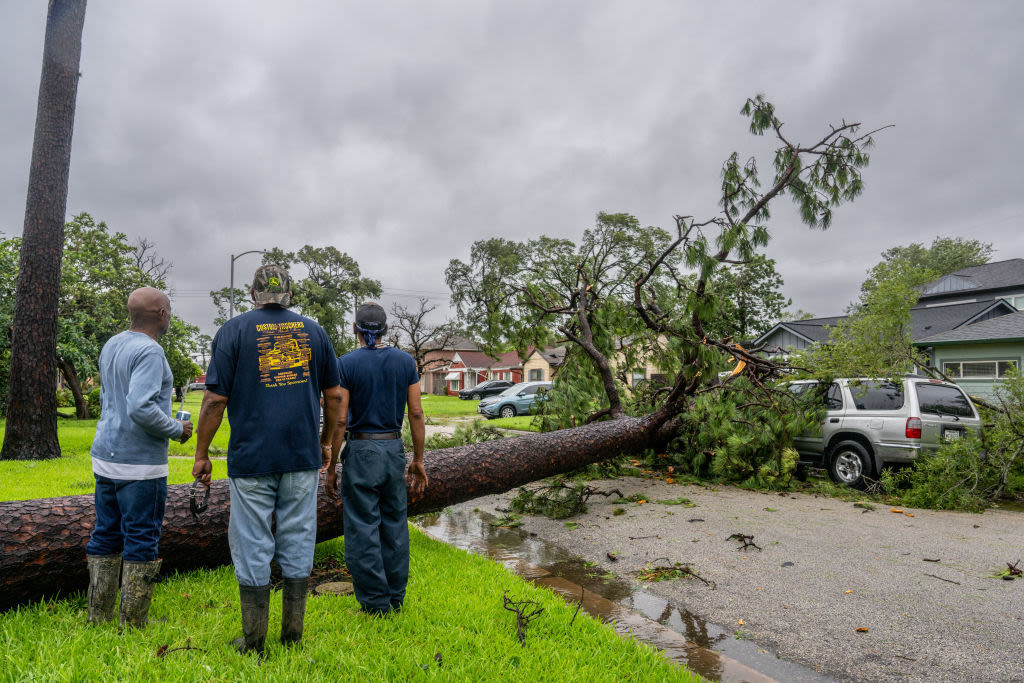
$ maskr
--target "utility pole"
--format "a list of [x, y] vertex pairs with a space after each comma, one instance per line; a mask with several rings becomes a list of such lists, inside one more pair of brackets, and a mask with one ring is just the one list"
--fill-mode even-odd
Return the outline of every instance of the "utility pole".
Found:
[[263, 250], [249, 250], [236, 255], [230, 255], [230, 274], [229, 297], [229, 312], [228, 319], [233, 318], [234, 306], [234, 265], [236, 260], [242, 256], [253, 253], [260, 253], [265, 254], [269, 252]]

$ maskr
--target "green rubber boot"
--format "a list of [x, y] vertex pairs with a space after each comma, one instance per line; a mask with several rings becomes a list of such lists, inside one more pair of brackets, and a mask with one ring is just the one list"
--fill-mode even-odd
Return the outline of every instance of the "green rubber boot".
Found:
[[301, 642], [308, 587], [308, 577], [292, 579], [284, 578], [283, 583], [283, 601], [281, 635], [281, 642], [287, 646], [297, 644]]
[[116, 603], [119, 585], [121, 569], [121, 554], [100, 556], [94, 555], [87, 555], [89, 575], [88, 598], [88, 622], [95, 625], [114, 620], [116, 612]]
[[268, 626], [271, 585], [254, 587], [239, 585], [239, 590], [243, 632], [243, 637], [235, 639], [232, 644], [239, 652], [244, 654], [253, 651], [262, 657]]
[[153, 585], [160, 570], [161, 560], [144, 562], [123, 562], [123, 573], [121, 591], [120, 614], [120, 624], [122, 629], [126, 626], [137, 628], [142, 628], [146, 625], [153, 592]]

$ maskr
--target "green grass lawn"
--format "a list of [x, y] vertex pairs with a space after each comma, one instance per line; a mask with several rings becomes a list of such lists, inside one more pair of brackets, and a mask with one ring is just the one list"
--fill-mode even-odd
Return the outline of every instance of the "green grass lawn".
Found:
[[[94, 489], [89, 452], [95, 433], [97, 420], [58, 419], [58, 437], [63, 458], [47, 461], [0, 461], [0, 500], [19, 500], [91, 493]], [[476, 401], [461, 401], [456, 397], [423, 395], [423, 406], [427, 416], [437, 418], [476, 415]], [[169, 446], [169, 485], [191, 482], [191, 462], [195, 442], [194, 438], [183, 444], [171, 440]], [[214, 458], [214, 478], [226, 477], [226, 464], [216, 457], [226, 455], [230, 433], [230, 427], [226, 416], [211, 445], [211, 454]], [[515, 429], [534, 430], [530, 425], [531, 416], [486, 421], [488, 425]], [[198, 419], [202, 396], [202, 392], [191, 392], [186, 397], [185, 408], [191, 412], [194, 424]], [[3, 437], [5, 421], [0, 420], [0, 441]], [[176, 412], [179, 405], [176, 401], [173, 406]]]
[[425, 394], [420, 397], [426, 417], [476, 416], [477, 410], [478, 401], [462, 400], [453, 396], [441, 396]]
[[535, 417], [526, 415], [509, 418], [496, 418], [487, 422], [486, 425], [498, 428], [526, 431], [539, 432], [539, 428], [534, 423]]
[[[230, 567], [171, 576], [156, 585], [148, 628], [119, 635], [115, 625], [87, 627], [83, 596], [42, 602], [0, 614], [0, 671], [4, 680], [233, 681], [246, 680], [331, 681], [342, 680], [379, 681], [440, 679], [460, 680], [698, 681], [698, 677], [662, 658], [656, 650], [618, 637], [611, 628], [580, 612], [573, 623], [574, 608], [549, 591], [526, 583], [494, 562], [433, 541], [414, 529], [412, 533], [411, 580], [403, 613], [379, 620], [360, 614], [353, 596], [322, 596], [309, 598], [302, 648], [286, 649], [279, 646], [281, 594], [273, 595], [265, 661], [234, 653], [227, 642], [240, 634], [237, 585]], [[525, 648], [516, 640], [514, 614], [503, 609], [502, 596], [506, 591], [510, 598], [536, 600], [545, 611], [529, 625]], [[341, 559], [342, 539], [319, 545], [318, 559], [331, 554]], [[202, 650], [170, 650], [188, 645]], [[163, 658], [157, 653], [166, 646], [168, 651]]]
[[[43, 461], [0, 461], [0, 501], [21, 500], [83, 494], [92, 494], [95, 488], [91, 457], [86, 452]], [[173, 457], [169, 459], [169, 469], [168, 484], [188, 483], [193, 480], [191, 473], [193, 463], [191, 451], [188, 458]], [[225, 459], [213, 459], [213, 479], [221, 479], [227, 476]]]

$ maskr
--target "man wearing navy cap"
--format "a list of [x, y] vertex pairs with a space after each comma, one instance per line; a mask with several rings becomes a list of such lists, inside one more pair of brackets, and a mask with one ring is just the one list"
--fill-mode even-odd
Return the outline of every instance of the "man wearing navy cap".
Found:
[[[409, 571], [409, 535], [407, 521], [407, 483], [414, 493], [422, 492], [428, 483], [423, 463], [425, 431], [425, 420], [420, 401], [419, 378], [414, 360], [409, 354], [394, 347], [377, 345], [387, 330], [385, 310], [376, 303], [368, 302], [358, 307], [353, 330], [362, 346], [338, 359], [342, 405], [329, 462], [326, 467], [325, 492], [330, 498], [337, 499], [337, 476], [335, 467], [339, 454], [343, 463], [341, 489], [344, 513], [346, 565], [353, 578], [354, 592], [363, 612], [377, 616], [400, 610], [404, 601]], [[401, 437], [401, 428], [407, 405], [414, 450], [412, 462], [406, 467], [406, 457]]]

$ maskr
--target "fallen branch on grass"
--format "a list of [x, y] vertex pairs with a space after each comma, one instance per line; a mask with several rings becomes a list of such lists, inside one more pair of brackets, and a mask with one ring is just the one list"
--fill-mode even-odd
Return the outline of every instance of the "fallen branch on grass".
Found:
[[503, 594], [503, 608], [516, 614], [516, 623], [517, 635], [522, 646], [525, 647], [526, 633], [529, 622], [539, 616], [544, 610], [536, 601], [530, 600], [514, 601], [508, 598], [507, 591]]
[[581, 596], [578, 604], [572, 618], [570, 622], [570, 627], [572, 626], [579, 611], [582, 605], [584, 598], [585, 589], [581, 585]]
[[165, 644], [158, 649], [156, 653], [157, 657], [162, 658], [171, 653], [178, 651], [194, 650], [206, 653], [208, 650], [204, 648], [195, 647], [191, 645], [190, 637], [188, 638], [184, 646], [173, 648], [169, 648], [169, 644]]

